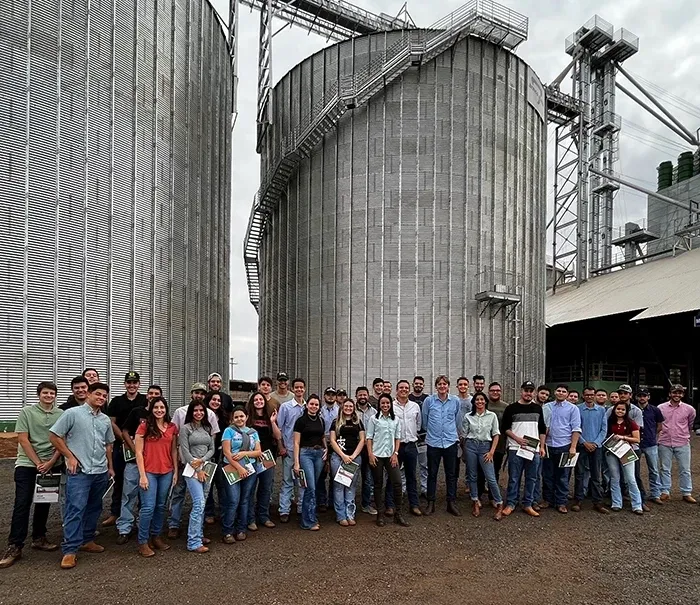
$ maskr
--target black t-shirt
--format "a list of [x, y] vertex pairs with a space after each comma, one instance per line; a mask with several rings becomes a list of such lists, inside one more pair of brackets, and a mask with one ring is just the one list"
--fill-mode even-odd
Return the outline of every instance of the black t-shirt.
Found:
[[148, 412], [144, 406], [138, 406], [132, 410], [126, 420], [122, 429], [127, 432], [133, 441], [136, 432], [142, 420], [148, 416]]
[[258, 433], [260, 440], [262, 451], [269, 450], [276, 456], [277, 454], [277, 443], [273, 435], [270, 421], [263, 417], [255, 417], [252, 421], [252, 426]]
[[76, 407], [80, 405], [75, 398], [73, 394], [72, 394], [67, 398], [66, 402], [60, 405], [59, 408], [60, 409], [65, 411], [74, 407]]
[[314, 420], [305, 412], [302, 416], [297, 419], [294, 425], [294, 432], [300, 433], [300, 447], [314, 447], [323, 446], [323, 439], [325, 432], [324, 424], [319, 414]]
[[331, 432], [336, 431], [336, 443], [346, 455], [352, 455], [360, 442], [360, 432], [365, 430], [361, 422], [357, 424], [345, 424], [341, 425], [340, 430], [337, 430], [337, 421], [333, 421], [331, 428]]
[[129, 415], [134, 408], [139, 407], [146, 407], [147, 403], [146, 395], [138, 393], [134, 400], [128, 400], [126, 393], [123, 394], [115, 397], [111, 400], [107, 409], [107, 416], [114, 417], [118, 428], [122, 429]]

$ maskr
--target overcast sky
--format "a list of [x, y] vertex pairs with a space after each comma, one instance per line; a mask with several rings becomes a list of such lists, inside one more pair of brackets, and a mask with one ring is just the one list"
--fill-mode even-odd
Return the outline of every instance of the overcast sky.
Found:
[[[647, 0], [618, 0], [614, 3], [597, 0], [506, 0], [501, 3], [529, 17], [529, 39], [518, 48], [517, 54], [530, 64], [545, 84], [554, 79], [568, 63], [570, 58], [564, 51], [565, 38], [597, 13], [616, 28], [623, 27], [640, 37], [640, 51], [624, 64], [629, 71], [696, 105], [700, 105], [700, 50], [696, 42], [700, 26], [700, 13], [697, 9], [697, 0], [673, 0], [669, 3]], [[232, 357], [239, 363], [234, 370], [236, 378], [254, 380], [257, 376], [257, 314], [249, 302], [242, 258], [242, 243], [253, 197], [259, 186], [259, 158], [255, 151], [257, 58], [259, 14], [243, 8], [240, 24], [238, 121], [233, 134], [231, 300], [230, 344]], [[619, 172], [639, 181], [644, 186], [655, 189], [657, 164], [662, 161], [675, 158], [686, 147], [681, 140], [632, 102], [619, 94], [617, 111], [625, 119], [673, 142], [651, 139], [651, 145], [630, 136], [650, 137], [631, 127], [622, 129]], [[326, 45], [324, 39], [296, 28], [287, 28], [275, 37], [273, 43], [273, 83], [277, 82], [290, 68]], [[463, 5], [462, 0], [409, 0], [408, 8], [417, 26], [428, 26]], [[646, 198], [637, 192], [621, 190], [616, 199], [615, 224], [620, 225], [629, 220], [638, 221], [646, 216]], [[359, 7], [378, 13], [397, 14], [404, 2], [397, 0], [354, 0]], [[669, 107], [690, 130], [695, 131], [700, 127], [700, 119]], [[221, 15], [227, 18], [229, 0], [211, 0]], [[551, 169], [553, 158], [549, 157], [550, 175], [548, 190], [552, 188]]]

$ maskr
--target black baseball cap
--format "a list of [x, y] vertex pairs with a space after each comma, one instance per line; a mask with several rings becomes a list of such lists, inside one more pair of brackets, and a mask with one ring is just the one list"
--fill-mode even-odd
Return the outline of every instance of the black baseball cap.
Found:
[[342, 389], [338, 389], [336, 392], [336, 395], [342, 395], [340, 394], [347, 396], [347, 394], [346, 390]]
[[637, 393], [638, 396], [649, 396], [650, 394], [649, 390], [644, 388], [640, 389], [639, 389]]
[[336, 390], [332, 387], [331, 388], [330, 386], [325, 389], [324, 394], [336, 394]]
[[289, 381], [289, 378], [287, 373], [283, 372], [279, 372], [276, 377], [277, 381]]
[[535, 390], [536, 386], [532, 381], [526, 381], [521, 384], [521, 390]]
[[125, 377], [124, 382], [135, 381], [140, 382], [140, 376], [138, 372], [132, 371], [130, 371], [125, 374]]

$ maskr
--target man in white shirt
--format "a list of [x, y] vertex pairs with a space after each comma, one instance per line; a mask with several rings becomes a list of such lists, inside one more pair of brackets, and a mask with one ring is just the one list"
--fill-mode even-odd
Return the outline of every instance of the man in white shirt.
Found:
[[[396, 397], [393, 404], [394, 414], [401, 427], [399, 452], [398, 457], [399, 463], [403, 468], [405, 474], [406, 492], [409, 502], [410, 511], [415, 517], [423, 514], [419, 505], [417, 477], [418, 457], [417, 445], [419, 432], [421, 428], [421, 409], [419, 405], [409, 399], [410, 385], [407, 380], [400, 380], [396, 386]], [[393, 494], [391, 490], [387, 489], [386, 506], [388, 513], [394, 509]]]

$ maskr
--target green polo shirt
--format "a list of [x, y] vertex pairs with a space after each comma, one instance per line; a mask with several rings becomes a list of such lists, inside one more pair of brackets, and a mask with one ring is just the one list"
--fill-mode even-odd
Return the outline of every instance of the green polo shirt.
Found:
[[[47, 412], [41, 405], [37, 404], [29, 405], [21, 409], [15, 428], [16, 433], [27, 433], [31, 446], [42, 461], [49, 461], [54, 454], [55, 450], [49, 439], [49, 431], [64, 411], [54, 406]], [[22, 446], [18, 444], [18, 452], [15, 467], [36, 467], [34, 463], [26, 454]]]

